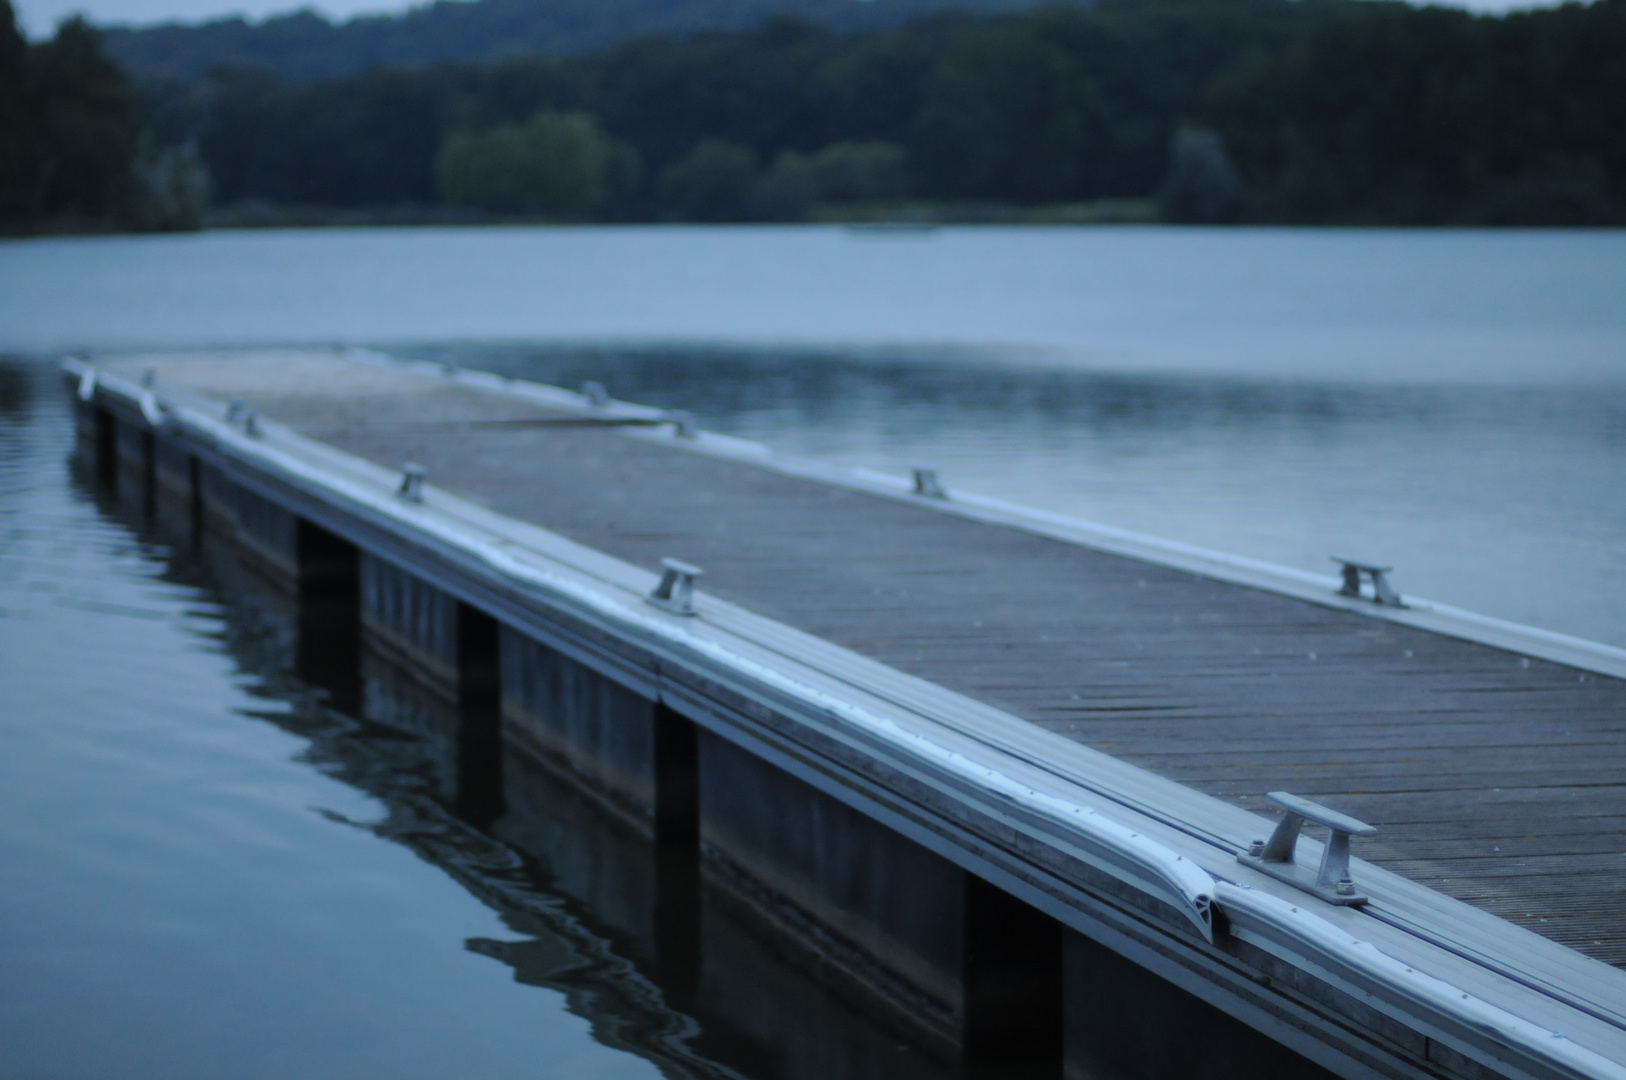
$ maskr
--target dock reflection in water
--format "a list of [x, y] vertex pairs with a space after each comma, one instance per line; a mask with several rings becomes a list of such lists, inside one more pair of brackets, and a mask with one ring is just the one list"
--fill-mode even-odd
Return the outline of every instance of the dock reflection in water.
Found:
[[[544, 764], [512, 746], [468, 734], [489, 721], [418, 681], [367, 642], [353, 604], [287, 594], [260, 577], [233, 546], [192, 525], [192, 507], [165, 497], [148, 475], [97, 476], [93, 465], [63, 476], [73, 430], [50, 373], [12, 368], [6, 450], [12, 583], [58, 575], [51, 587], [87, 586], [113, 569], [138, 591], [160, 596], [149, 615], [182, 628], [181, 639], [214, 639], [227, 666], [218, 689], [187, 681], [167, 687], [181, 713], [198, 720], [188, 737], [242, 743], [233, 710], [297, 739], [299, 766], [354, 789], [357, 805], [320, 810], [328, 822], [399, 845], [440, 871], [493, 913], [507, 933], [467, 937], [463, 949], [510, 967], [514, 983], [557, 992], [602, 1046], [630, 1053], [672, 1076], [929, 1078], [967, 1075], [962, 1066], [922, 1045], [916, 1033], [831, 991], [799, 966], [811, 962], [707, 879], [693, 845], [656, 845]], [[260, 1024], [207, 1032], [208, 1066], [171, 1044], [125, 1060], [121, 1076], [207, 1076], [222, 1060], [259, 1058], [242, 1075], [275, 1075], [280, 1052], [258, 1043], [260, 1025], [293, 1044], [322, 1038], [299, 1027], [308, 1001]], [[19, 669], [20, 650], [8, 647], [7, 693], [37, 725], [53, 714], [25, 704], [90, 687], [111, 698], [127, 627], [111, 626], [97, 637], [108, 662]], [[536, 1056], [537, 1032], [517, 1030], [512, 1050], [486, 1046], [480, 1075], [631, 1075], [563, 1041], [554, 1060]], [[165, 789], [184, 817], [214, 813], [206, 798], [184, 788], [241, 781], [208, 776], [209, 762], [124, 759], [112, 766], [80, 763], [80, 808], [87, 818], [99, 817], [97, 767], [185, 773]], [[122, 966], [118, 944], [85, 970], [109, 984], [82, 1024], [114, 1031], [156, 1016], [136, 973]], [[45, 1005], [65, 982], [38, 995], [29, 1032], [0, 1021], [10, 1050], [0, 1050], [0, 1069], [59, 1061], [71, 1018]], [[207, 892], [236, 871], [240, 853], [210, 849], [208, 835], [170, 838], [195, 852], [194, 879], [172, 878], [159, 889], [159, 907], [180, 909], [187, 891]], [[222, 987], [198, 976], [197, 986], [167, 985], [159, 996], [214, 995], [213, 1004], [194, 1013], [196, 1029], [243, 1008], [277, 1011], [283, 1002], [245, 988], [241, 1002], [221, 1002]], [[41, 942], [0, 981], [0, 1002], [8, 1010], [26, 997], [23, 979], [50, 971], [59, 948]], [[146, 933], [111, 899], [81, 898], [91, 938]], [[149, 687], [108, 703], [106, 722], [141, 729], [159, 711]], [[422, 1033], [394, 1032], [387, 1008], [347, 1001], [373, 1027], [357, 1041], [420, 1042]], [[302, 843], [269, 814], [237, 824], [277, 849]], [[250, 947], [268, 984], [283, 981], [276, 956], [299, 946], [260, 939]], [[74, 866], [57, 884], [41, 879], [12, 893], [23, 916], [84, 867]], [[229, 696], [230, 681], [249, 693], [251, 708], [196, 707], [192, 697]], [[213, 907], [195, 934], [230, 938], [235, 912]], [[366, 1056], [352, 1048], [311, 1075], [357, 1075]], [[31, 613], [8, 602], [0, 626], [16, 645]], [[118, 1061], [115, 1038], [75, 1052], [95, 1067]], [[292, 881], [278, 904], [311, 903], [322, 881]], [[33, 747], [14, 725], [6, 740], [18, 769]], [[398, 910], [348, 910], [342, 916], [366, 922], [404, 919]], [[185, 958], [152, 978], [182, 983], [197, 976]], [[171, 826], [139, 821], [148, 808], [130, 803], [119, 811], [153, 829]], [[89, 537], [91, 552], [44, 566]], [[434, 1065], [407, 1065], [398, 1075], [432, 1074]], [[1002, 1066], [990, 1074], [1021, 1077], [1027, 1070]], [[276, 739], [268, 753], [286, 756], [289, 743]], [[53, 521], [39, 518], [40, 501], [52, 503]], [[81, 857], [58, 851], [55, 868]], [[7, 817], [19, 814], [15, 785]], [[290, 969], [310, 958], [283, 956]], [[435, 986], [412, 989], [435, 1000]], [[174, 872], [169, 865], [130, 872]]]
[[[210, 575], [233, 598], [228, 610], [252, 606], [254, 622], [287, 624], [259, 634], [261, 672], [321, 693], [329, 727], [299, 732], [312, 740], [311, 761], [384, 802], [390, 816], [371, 829], [442, 868], [496, 911], [520, 940], [469, 938], [466, 948], [512, 967], [516, 982], [563, 992], [607, 1044], [633, 1050], [680, 1074], [799, 1078], [929, 1078], [967, 1075], [967, 1067], [915, 1044], [922, 1033], [855, 1007], [797, 967], [821, 962], [761, 922], [704, 873], [694, 843], [652, 841], [592, 794], [515, 744], [469, 734], [490, 727], [487, 702], [454, 703], [391, 660], [353, 619], [353, 605], [293, 600], [244, 569], [226, 545], [205, 543]], [[1003, 1062], [970, 1072], [1018, 1078], [1055, 1071]], [[281, 655], [263, 645], [286, 642]]]
[[695, 848], [656, 844], [639, 835], [587, 794], [517, 747], [468, 737], [486, 719], [436, 693], [367, 642], [350, 605], [296, 600], [256, 577], [226, 545], [205, 539], [201, 554], [174, 554], [171, 573], [186, 574], [194, 557], [206, 566], [202, 579], [226, 607], [234, 649], [245, 667], [305, 707], [275, 722], [311, 741], [309, 762], [380, 800], [389, 810], [383, 821], [365, 827], [441, 868], [492, 909], [521, 940], [468, 939], [467, 949], [510, 966], [517, 982], [562, 992], [606, 1044], [635, 1051], [680, 1074], [799, 1078], [951, 1076], [960, 1070], [910, 1044], [911, 1032], [875, 1023], [797, 972], [765, 928], [753, 926], [714, 889], [704, 887]]

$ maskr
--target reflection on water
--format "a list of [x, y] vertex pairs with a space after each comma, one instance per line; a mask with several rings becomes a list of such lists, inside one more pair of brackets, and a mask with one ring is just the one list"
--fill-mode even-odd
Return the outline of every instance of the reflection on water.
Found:
[[0, 362], [0, 414], [12, 415], [21, 413], [28, 407], [32, 394], [33, 385], [25, 368], [20, 365]]
[[1183, 430], [1289, 424], [1320, 427], [1367, 422], [1425, 423], [1466, 418], [1476, 423], [1569, 421], [1579, 409], [1584, 422], [1613, 428], [1616, 439], [1626, 441], [1626, 399], [1591, 384], [1579, 388], [1438, 386], [1424, 384], [1403, 388], [1371, 383], [1183, 376], [1089, 371], [1037, 362], [1001, 363], [983, 353], [937, 347], [813, 350], [451, 343], [392, 347], [393, 354], [451, 363], [573, 387], [588, 379], [603, 380], [611, 391], [662, 404], [701, 408], [718, 423], [769, 428], [775, 415], [793, 419], [792, 431], [805, 427], [871, 428], [907, 432], [931, 425], [952, 431], [1010, 420], [1079, 427], [1088, 438], [1121, 438], [1133, 432], [1164, 434]]
[[[706, 885], [693, 847], [659, 850], [538, 763], [505, 748], [500, 762], [462, 736], [470, 717], [361, 645], [359, 621], [318, 600], [301, 605], [263, 582], [218, 541], [196, 544], [182, 514], [147, 516], [148, 499], [127, 478], [115, 495], [64, 468], [73, 435], [65, 399], [44, 367], [0, 366], [0, 674], [7, 706], [0, 720], [0, 955], [0, 1072], [6, 1075], [199, 1076], [544, 1076], [943, 1077], [960, 1073], [803, 975], [778, 941]], [[501, 802], [468, 799], [500, 776]]]
[[1438, 385], [1106, 373], [999, 363], [927, 348], [881, 352], [443, 345], [395, 348], [395, 352], [572, 386], [594, 379], [625, 399], [691, 410], [709, 427], [761, 441], [780, 451], [845, 466], [903, 470], [913, 464], [935, 465], [949, 486], [1125, 528], [1326, 574], [1330, 554], [1353, 555], [1396, 565], [1399, 588], [1458, 607], [1626, 646], [1626, 384]]

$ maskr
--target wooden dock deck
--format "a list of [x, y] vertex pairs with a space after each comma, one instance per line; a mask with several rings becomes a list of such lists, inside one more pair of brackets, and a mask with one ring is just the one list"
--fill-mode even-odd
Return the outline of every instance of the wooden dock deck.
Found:
[[865, 491], [769, 467], [738, 446], [723, 452], [649, 426], [647, 413], [551, 407], [540, 398], [335, 355], [293, 354], [251, 361], [239, 356], [143, 357], [105, 363], [107, 370], [244, 407], [326, 445], [392, 470], [417, 462], [438, 490], [653, 571], [669, 556], [704, 568], [703, 592], [1240, 808], [1268, 814], [1265, 792], [1284, 789], [1328, 804], [1380, 827], [1355, 845], [1359, 857], [1611, 966], [1626, 964], [1626, 679], [1383, 617], [1331, 596], [1318, 603], [947, 511], [939, 499]]
[[702, 566], [706, 591], [1252, 811], [1272, 812], [1264, 793], [1282, 789], [1312, 795], [1382, 828], [1357, 846], [1358, 855], [1608, 963], [1626, 967], [1626, 681], [1018, 531], [936, 513], [928, 499], [913, 505], [784, 475], [696, 451], [681, 441], [630, 440], [621, 429], [575, 426], [578, 416], [385, 369], [353, 366], [340, 378], [326, 360], [304, 379], [286, 365], [249, 365], [230, 357], [155, 365], [162, 379], [235, 400], [319, 440], [391, 468], [415, 461], [444, 489], [635, 564], [656, 568], [669, 555]]

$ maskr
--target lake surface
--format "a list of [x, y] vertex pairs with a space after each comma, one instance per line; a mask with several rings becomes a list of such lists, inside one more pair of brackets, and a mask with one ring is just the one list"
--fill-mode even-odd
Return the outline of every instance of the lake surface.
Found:
[[499, 819], [468, 805], [446, 746], [456, 711], [375, 656], [346, 653], [328, 612], [302, 622], [298, 606], [239, 566], [229, 548], [150, 519], [139, 491], [114, 497], [71, 468], [72, 416], [56, 377], [37, 365], [0, 364], [0, 1003], [0, 1076], [151, 1080], [239, 1078], [727, 1078], [813, 1080], [850, 1075], [945, 1080], [959, 1073], [781, 962], [773, 947], [701, 886], [694, 858], [674, 868], [561, 782], [516, 758], [501, 763], [508, 806]]
[[[522, 782], [531, 809], [490, 823], [460, 806], [435, 739], [435, 706], [373, 661], [325, 674], [300, 665], [295, 614], [220, 551], [171, 534], [70, 471], [71, 412], [47, 361], [59, 351], [347, 342], [569, 384], [596, 378], [621, 397], [694, 410], [706, 425], [826, 462], [882, 468], [935, 465], [949, 485], [1236, 553], [1322, 571], [1333, 551], [1392, 561], [1400, 589], [1503, 617], [1626, 646], [1626, 233], [970, 229], [890, 236], [829, 229], [356, 230], [0, 243], [0, 373], [0, 975], [0, 1075], [166, 1077], [945, 1075], [942, 1065], [804, 981], [703, 896], [693, 897], [706, 954], [663, 964], [606, 884], [648, 874], [637, 848], [542, 780]], [[791, 1009], [830, 1059], [810, 1065], [753, 1026], [762, 1008]]]
[[1394, 564], [1401, 591], [1581, 637], [1626, 644], [1626, 232], [961, 228], [919, 233], [856, 232], [837, 228], [670, 228], [340, 230], [0, 243], [0, 349], [18, 352], [349, 342], [559, 382], [599, 379], [620, 397], [693, 410], [704, 423], [802, 456], [878, 468], [935, 465], [948, 485], [1242, 555], [1324, 572], [1332, 553]]

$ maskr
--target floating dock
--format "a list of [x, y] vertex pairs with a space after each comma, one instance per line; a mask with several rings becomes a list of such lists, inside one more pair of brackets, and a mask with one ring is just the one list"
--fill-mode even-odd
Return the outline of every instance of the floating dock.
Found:
[[1377, 1077], [1626, 1077], [1626, 652], [1401, 597], [1374, 567], [1321, 578], [946, 491], [937, 477], [848, 473], [779, 458], [762, 447], [696, 430], [691, 417], [474, 372], [341, 351], [70, 359], [83, 454], [100, 472], [235, 538], [245, 555], [299, 595], [355, 606], [371, 644], [465, 710], [470, 746], [513, 745], [663, 847], [694, 847], [711, 877], [804, 950], [823, 977], [967, 1063], [1030, 1059], [1059, 1076], [1188, 1074]]

